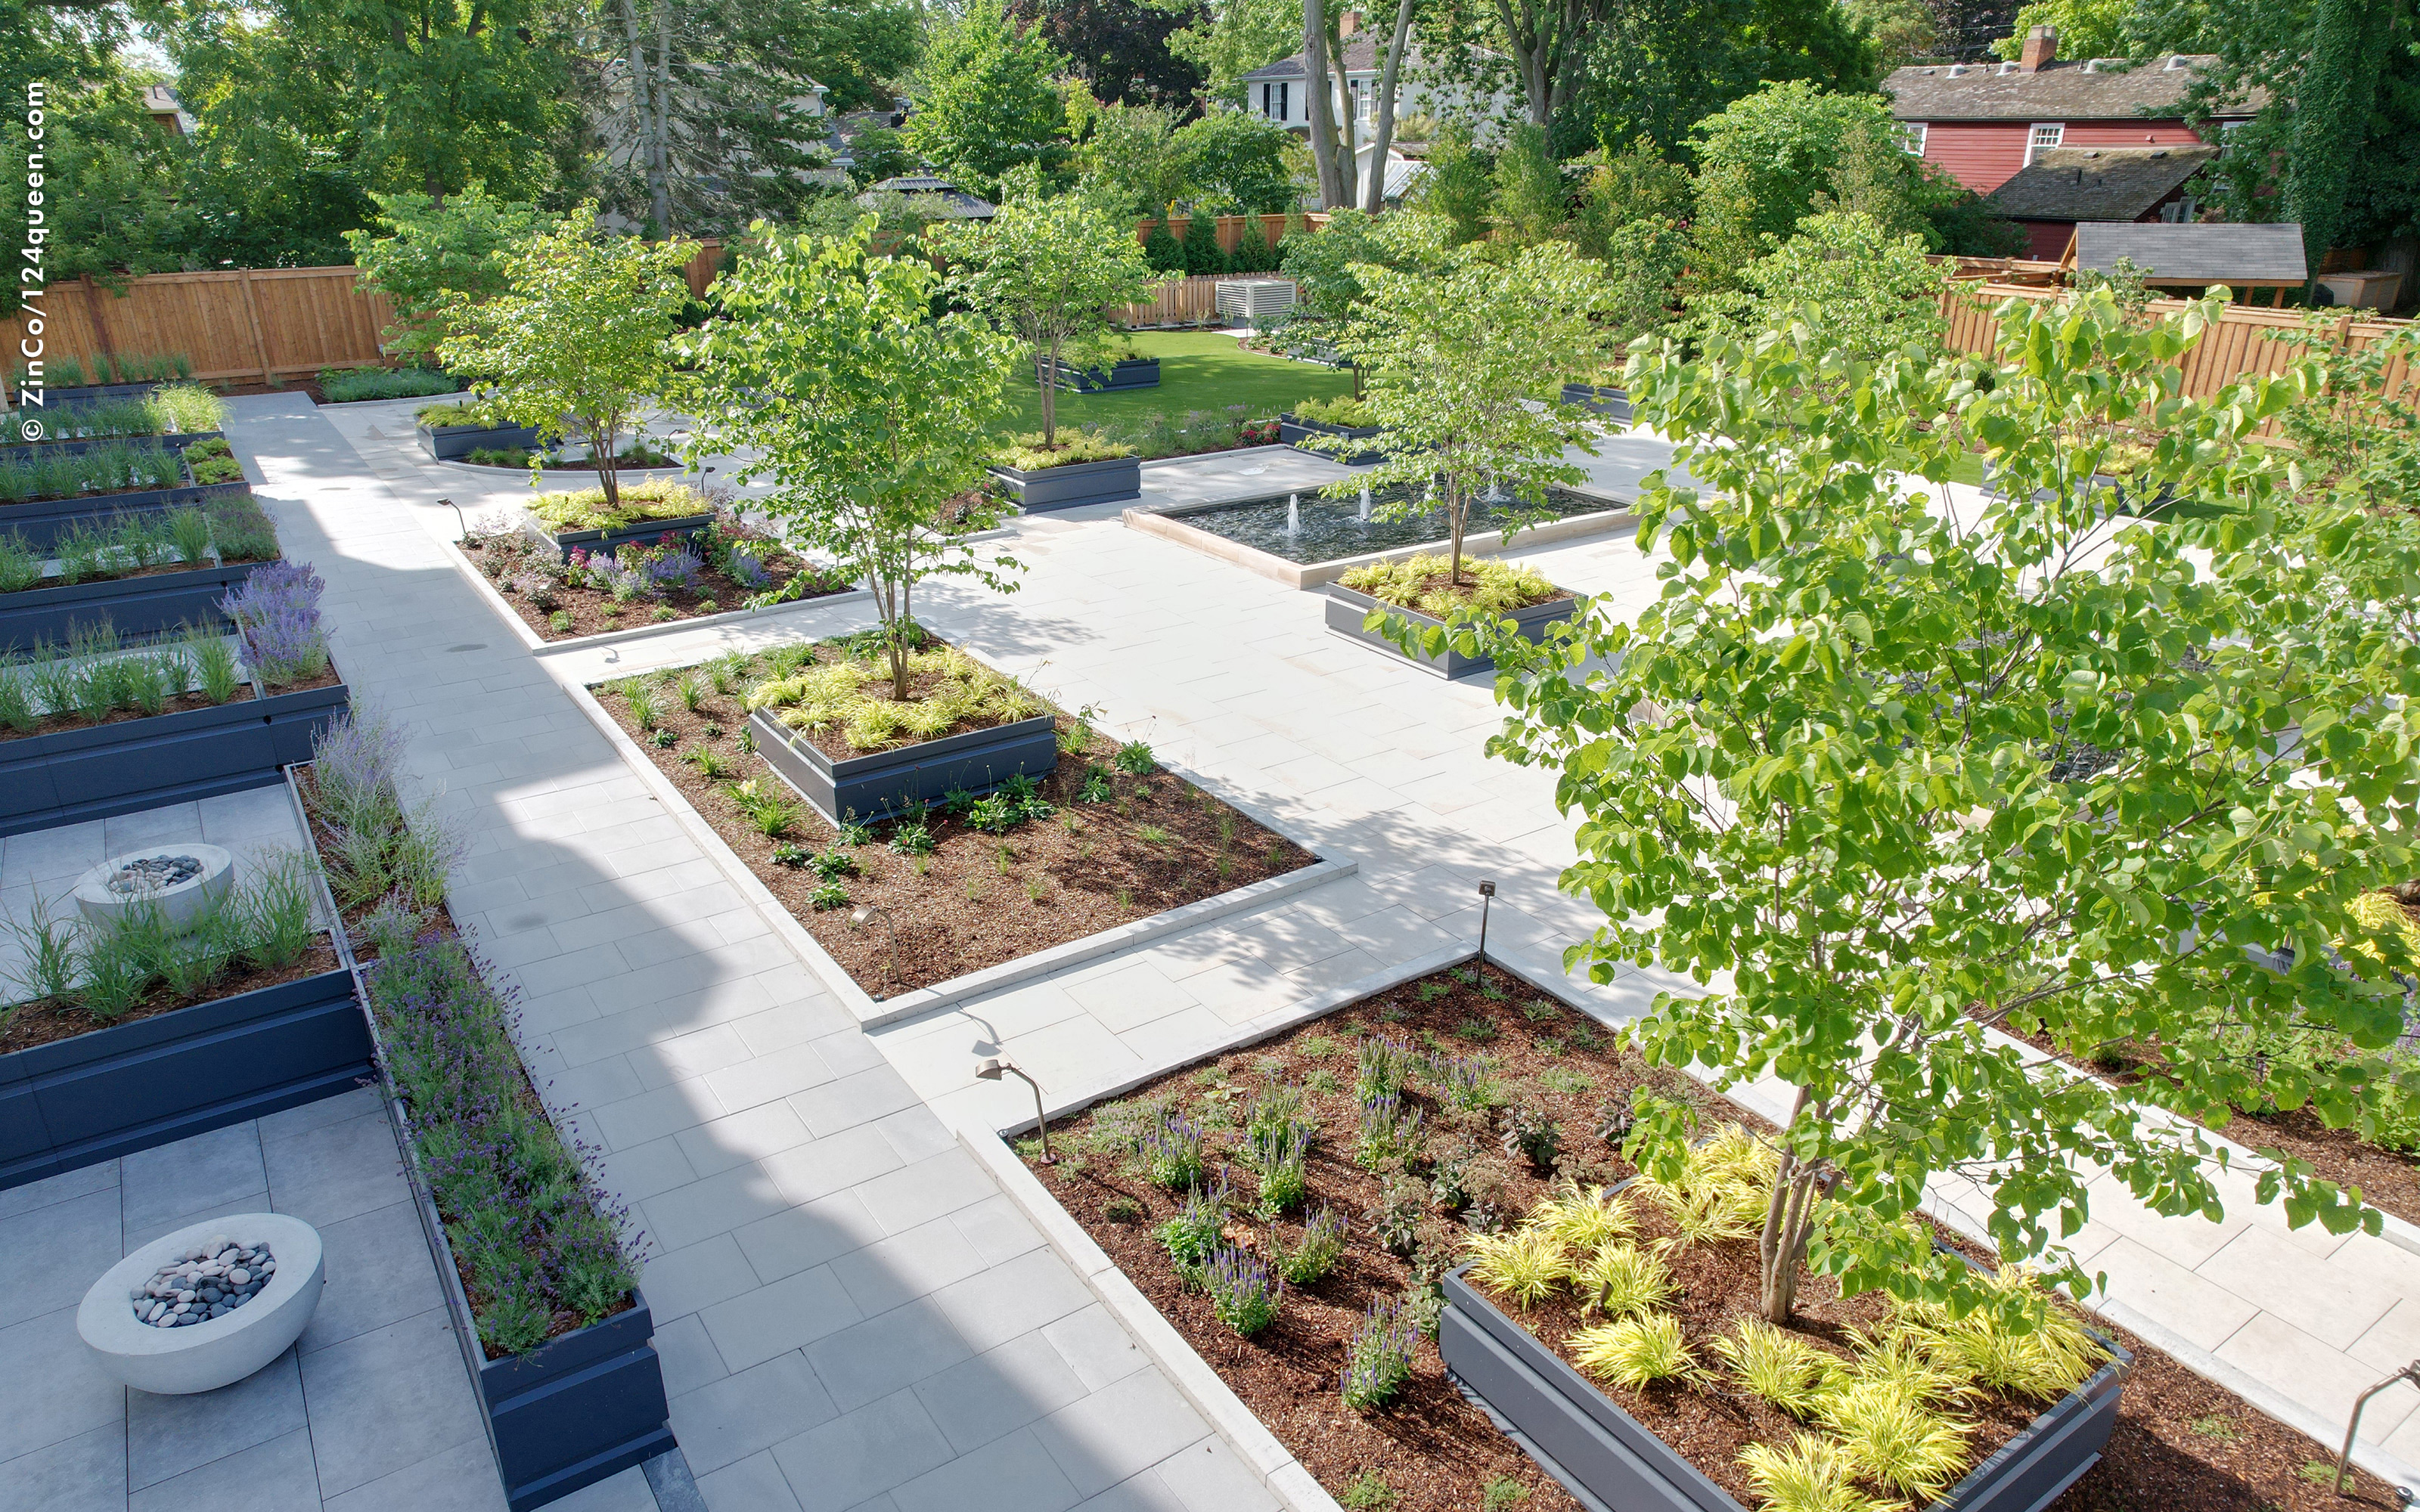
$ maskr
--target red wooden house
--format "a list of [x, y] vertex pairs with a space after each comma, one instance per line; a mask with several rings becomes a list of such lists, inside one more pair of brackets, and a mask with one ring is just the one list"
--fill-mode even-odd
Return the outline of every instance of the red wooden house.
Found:
[[[1988, 195], [2052, 152], [2080, 148], [2199, 147], [2205, 140], [2183, 120], [2186, 93], [2211, 56], [2175, 54], [2139, 62], [2121, 59], [2058, 60], [2055, 28], [2037, 24], [2027, 34], [2019, 61], [2001, 63], [1906, 66], [1894, 71], [1882, 85], [1906, 131], [1909, 149], [1938, 164], [1977, 193]], [[2222, 138], [2226, 126], [2255, 115], [2260, 102], [2256, 99], [2223, 111], [2204, 129]], [[2046, 224], [2036, 230], [2037, 256], [2056, 256], [2066, 242], [2065, 230]], [[2106, 206], [2076, 219], [2113, 219]], [[2133, 220], [2139, 211], [2130, 208], [2121, 218]]]

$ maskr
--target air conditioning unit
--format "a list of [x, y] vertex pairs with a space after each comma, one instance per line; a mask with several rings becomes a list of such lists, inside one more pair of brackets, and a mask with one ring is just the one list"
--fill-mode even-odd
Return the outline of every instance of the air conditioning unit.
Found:
[[1292, 308], [1296, 299], [1296, 286], [1291, 280], [1280, 279], [1224, 280], [1216, 285], [1214, 292], [1215, 308], [1220, 315], [1241, 320], [1255, 320], [1279, 315]]

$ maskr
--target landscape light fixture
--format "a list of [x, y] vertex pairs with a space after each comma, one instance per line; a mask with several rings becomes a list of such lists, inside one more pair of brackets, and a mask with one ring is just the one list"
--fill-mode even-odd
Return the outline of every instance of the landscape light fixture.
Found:
[[[2408, 1381], [2420, 1387], [2420, 1360], [2415, 1360], [2363, 1393], [2356, 1400], [2336, 1468], [2334, 1489], [2339, 1497], [2345, 1495], [2345, 1483], [2350, 1469], [2350, 1457], [2362, 1413], [2372, 1397], [2399, 1381]], [[2412, 1502], [2409, 1489], [2397, 1487], [2397, 1493], [2403, 1505], [2409, 1506]]]
[[1050, 1151], [1047, 1139], [1047, 1126], [1041, 1090], [1037, 1082], [1006, 1056], [993, 1056], [983, 1060], [976, 1069], [977, 1079], [999, 1082], [1004, 1073], [1014, 1075], [1027, 1082], [1033, 1090], [1037, 1114], [1037, 1126], [1042, 1147], [1040, 1160], [1043, 1165], [1055, 1164], [1055, 1158]]
[[1496, 893], [1496, 883], [1491, 880], [1483, 880], [1478, 884], [1478, 891], [1482, 900], [1482, 917], [1478, 947], [1478, 961], [1484, 965], [1486, 959], [1486, 935], [1492, 900]]
[[458, 527], [460, 532], [457, 545], [467, 545], [467, 525], [464, 521], [459, 506], [451, 498], [440, 498], [436, 502], [453, 509], [457, 516]]
[[874, 904], [862, 904], [854, 909], [850, 917], [852, 926], [861, 928], [877, 916], [885, 921], [889, 933], [890, 953], [883, 969], [886, 987], [889, 973], [896, 960], [897, 947], [895, 919], [887, 908]]

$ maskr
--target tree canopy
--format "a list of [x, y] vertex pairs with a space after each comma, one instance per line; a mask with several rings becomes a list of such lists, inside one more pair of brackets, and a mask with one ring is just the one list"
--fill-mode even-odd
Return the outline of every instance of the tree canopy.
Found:
[[917, 104], [902, 133], [908, 148], [962, 181], [962, 186], [980, 193], [998, 194], [1001, 181], [1014, 167], [1032, 163], [1047, 176], [1057, 175], [1068, 159], [1066, 102], [1058, 82], [1071, 65], [1032, 25], [1019, 22], [1000, 0], [970, 0], [961, 13], [934, 21], [911, 87]]

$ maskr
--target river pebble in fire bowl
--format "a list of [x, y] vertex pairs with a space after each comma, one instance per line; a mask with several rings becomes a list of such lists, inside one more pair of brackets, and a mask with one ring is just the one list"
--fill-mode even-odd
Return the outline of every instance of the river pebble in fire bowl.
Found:
[[193, 1325], [224, 1315], [256, 1297], [274, 1274], [277, 1265], [267, 1243], [236, 1241], [221, 1234], [189, 1249], [130, 1295], [137, 1320], [161, 1328]]
[[187, 856], [163, 855], [132, 860], [111, 874], [106, 884], [111, 891], [120, 896], [132, 897], [160, 892], [188, 881], [201, 873], [204, 866], [199, 859]]

